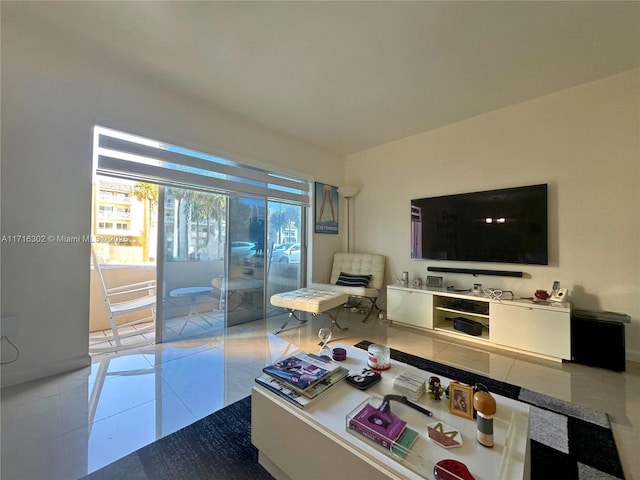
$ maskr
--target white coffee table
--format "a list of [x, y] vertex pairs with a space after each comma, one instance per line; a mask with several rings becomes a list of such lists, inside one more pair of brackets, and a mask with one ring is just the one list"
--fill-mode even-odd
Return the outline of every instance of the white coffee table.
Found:
[[[463, 461], [477, 480], [508, 480], [529, 478], [528, 405], [494, 394], [498, 407], [494, 423], [495, 445], [492, 449], [481, 446], [475, 439], [475, 422], [450, 414], [445, 396], [441, 402], [434, 402], [425, 395], [418, 404], [433, 412], [433, 417], [427, 417], [414, 410], [409, 413], [403, 410], [403, 417], [409, 425], [420, 432], [421, 437], [411, 449], [411, 457], [403, 461], [376, 445], [349, 431], [346, 427], [348, 414], [371, 396], [378, 398], [391, 393], [400, 393], [393, 389], [393, 381], [400, 372], [407, 371], [428, 379], [432, 374], [392, 360], [390, 369], [382, 372], [383, 380], [365, 391], [360, 391], [342, 381], [305, 410], [297, 408], [278, 396], [257, 385], [252, 389], [252, 443], [259, 449], [259, 462], [278, 480], [331, 478], [360, 479], [433, 479], [433, 465], [440, 460], [449, 458]], [[426, 424], [440, 421], [457, 429], [463, 437], [463, 446], [446, 450], [427, 439]], [[347, 350], [348, 359], [341, 363], [351, 371], [360, 372], [366, 365], [367, 351], [339, 344]], [[443, 385], [448, 386], [450, 379], [440, 376]]]

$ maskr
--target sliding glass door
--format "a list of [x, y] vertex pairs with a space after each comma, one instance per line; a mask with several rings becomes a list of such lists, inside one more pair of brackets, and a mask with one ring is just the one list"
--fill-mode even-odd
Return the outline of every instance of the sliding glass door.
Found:
[[[128, 179], [157, 188], [157, 242], [151, 242], [148, 228], [140, 241], [148, 251], [146, 255], [156, 261], [157, 278], [156, 341], [168, 341], [186, 338], [207, 337], [219, 330], [252, 321], [263, 320], [266, 316], [277, 313], [268, 308], [270, 295], [300, 287], [305, 276], [306, 242], [304, 221], [309, 203], [310, 182], [300, 179], [162, 142], [96, 126], [94, 138], [94, 162], [96, 174], [119, 179]], [[157, 246], [156, 255], [151, 255], [152, 246]]]
[[158, 269], [158, 282], [162, 287], [162, 340], [169, 341], [188, 338], [207, 337], [224, 328], [262, 319], [282, 312], [270, 309], [269, 297], [273, 294], [300, 288], [303, 275], [304, 259], [301, 234], [303, 230], [303, 207], [246, 196], [206, 192], [182, 188], [164, 187], [161, 212], [163, 239], [163, 254], [162, 267]]
[[163, 246], [161, 266], [158, 270], [158, 285], [162, 285], [162, 317], [161, 328], [163, 341], [170, 341], [179, 339], [208, 336], [217, 330], [224, 328], [224, 312], [219, 289], [216, 288], [215, 280], [225, 277], [226, 242], [225, 227], [227, 195], [182, 188], [164, 187], [160, 212], [162, 238], [159, 244]]
[[268, 205], [267, 244], [265, 263], [266, 267], [267, 316], [281, 314], [282, 310], [273, 308], [267, 300], [274, 294], [294, 290], [303, 286], [303, 281], [305, 277], [306, 257], [305, 239], [303, 233], [305, 229], [305, 209], [298, 205], [293, 205], [280, 202], [270, 201]]
[[265, 306], [265, 254], [266, 200], [241, 196], [230, 196], [228, 210], [228, 230], [227, 269], [225, 278], [220, 281], [221, 295], [226, 317], [226, 327], [264, 318]]

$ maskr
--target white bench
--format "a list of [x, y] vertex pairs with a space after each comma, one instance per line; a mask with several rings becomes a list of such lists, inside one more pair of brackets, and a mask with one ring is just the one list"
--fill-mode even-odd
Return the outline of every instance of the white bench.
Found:
[[339, 311], [333, 316], [330, 312], [334, 309], [343, 305], [347, 302], [349, 297], [347, 294], [329, 290], [312, 288], [302, 288], [297, 290], [271, 295], [271, 304], [277, 307], [281, 307], [289, 310], [289, 317], [281, 327], [273, 333], [276, 334], [282, 332], [288, 323], [291, 317], [295, 318], [299, 323], [304, 323], [307, 321], [299, 318], [295, 313], [297, 311], [307, 312], [315, 315], [321, 313], [327, 314], [331, 318], [332, 322], [331, 331], [336, 326], [342, 330], [345, 330], [337, 322], [337, 318]]
[[[280, 333], [288, 323], [292, 316], [301, 323], [306, 322], [295, 315], [296, 310], [313, 314], [324, 313], [329, 315], [332, 320], [332, 331], [335, 326], [344, 330], [337, 322], [337, 315], [331, 315], [330, 311], [345, 304], [350, 297], [357, 297], [364, 298], [370, 301], [371, 305], [363, 322], [367, 320], [374, 308], [379, 309], [376, 302], [384, 280], [385, 257], [383, 255], [360, 253], [336, 253], [334, 257], [330, 279], [330, 283], [313, 283], [310, 288], [303, 288], [292, 291], [275, 294], [271, 296], [271, 304], [277, 307], [281, 307], [290, 310], [289, 318], [274, 334]], [[371, 276], [366, 286], [341, 285], [339, 281], [341, 274]]]

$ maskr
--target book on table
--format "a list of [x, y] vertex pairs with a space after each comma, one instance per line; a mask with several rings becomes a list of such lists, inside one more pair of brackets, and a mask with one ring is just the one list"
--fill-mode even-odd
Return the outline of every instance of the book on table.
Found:
[[406, 427], [406, 422], [390, 411], [384, 412], [368, 403], [349, 420], [349, 428], [355, 431], [390, 450], [403, 433]]
[[340, 365], [332, 360], [323, 358], [319, 356], [302, 352], [297, 353], [263, 368], [263, 372], [272, 376], [283, 380], [301, 391], [303, 391], [319, 382], [340, 368]]
[[391, 449], [394, 454], [400, 457], [404, 458], [407, 454], [410, 449], [419, 437], [419, 432], [407, 426], [403, 432], [393, 444]]
[[256, 383], [266, 388], [296, 406], [304, 409], [329, 390], [334, 385], [343, 379], [348, 375], [348, 370], [341, 367], [340, 368], [314, 385], [302, 391], [285, 381], [279, 378], [263, 373], [255, 379]]

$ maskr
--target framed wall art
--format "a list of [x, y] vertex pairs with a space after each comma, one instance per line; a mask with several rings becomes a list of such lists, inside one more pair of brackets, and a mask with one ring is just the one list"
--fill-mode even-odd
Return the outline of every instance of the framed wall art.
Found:
[[318, 182], [315, 182], [315, 210], [314, 215], [315, 233], [330, 234], [338, 234], [339, 207], [338, 202], [339, 202], [338, 189], [337, 187]]

